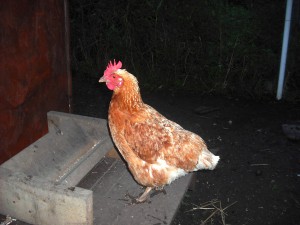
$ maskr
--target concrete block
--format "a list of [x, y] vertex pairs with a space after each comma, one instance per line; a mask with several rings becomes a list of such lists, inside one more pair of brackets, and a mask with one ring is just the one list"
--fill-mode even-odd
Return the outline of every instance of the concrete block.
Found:
[[45, 225], [62, 224], [93, 224], [93, 200], [92, 191], [76, 187], [75, 188], [71, 188], [66, 185], [56, 185], [52, 182], [46, 181], [41, 178], [34, 176], [29, 176], [19, 172], [15, 172], [15, 173], [4, 168], [0, 168], [0, 212], [5, 215], [10, 215], [23, 221], [32, 224], [41, 224]]
[[106, 120], [58, 112], [49, 112], [47, 115], [49, 132], [44, 136], [4, 163], [0, 167], [1, 171], [0, 182], [0, 214], [8, 214], [20, 220], [33, 224], [93, 224], [93, 218], [92, 191], [86, 190], [81, 188], [75, 187], [84, 176], [104, 157], [107, 152], [114, 147], [109, 135]]

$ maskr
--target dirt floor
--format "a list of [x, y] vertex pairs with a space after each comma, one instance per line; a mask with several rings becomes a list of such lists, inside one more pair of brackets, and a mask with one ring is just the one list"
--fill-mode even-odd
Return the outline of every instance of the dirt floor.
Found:
[[[300, 105], [281, 103], [275, 101], [259, 102], [236, 98], [229, 98], [207, 95], [203, 96], [197, 95], [158, 93], [145, 93], [141, 92], [144, 102], [152, 106], [168, 118], [203, 137], [212, 151], [221, 157], [220, 163], [214, 171], [203, 171], [197, 172], [196, 179], [185, 197], [172, 225], [187, 224], [194, 225], [207, 224], [229, 224], [242, 225], [250, 224], [263, 225], [267, 224], [278, 225], [288, 224], [293, 225], [300, 224], [300, 200], [299, 195], [300, 185], [300, 142], [289, 140], [282, 131], [282, 124], [300, 120]], [[104, 84], [100, 84], [94, 79], [73, 78], [73, 99], [74, 113], [96, 117], [107, 118], [107, 110], [111, 95]], [[207, 108], [208, 112], [204, 112]]]
[[[300, 225], [300, 200], [299, 195], [300, 185], [300, 142], [289, 140], [282, 131], [282, 124], [296, 121], [300, 121], [300, 105], [281, 103], [275, 101], [261, 102], [247, 100], [236, 98], [229, 98], [207, 95], [203, 96], [197, 95], [158, 93], [145, 93], [141, 92], [145, 102], [155, 108], [168, 118], [180, 124], [185, 128], [202, 136], [212, 151], [221, 157], [220, 163], [214, 171], [203, 171], [197, 172], [195, 181], [185, 196], [172, 225], [198, 225], [202, 224], [213, 225], [223, 224], [240, 225], [264, 225], [268, 224], [277, 225]], [[97, 79], [87, 78], [83, 79], [74, 77], [73, 82], [73, 113], [102, 118], [107, 118], [108, 105], [111, 97], [111, 93], [104, 84], [98, 84]], [[20, 224], [16, 222], [12, 224]]]

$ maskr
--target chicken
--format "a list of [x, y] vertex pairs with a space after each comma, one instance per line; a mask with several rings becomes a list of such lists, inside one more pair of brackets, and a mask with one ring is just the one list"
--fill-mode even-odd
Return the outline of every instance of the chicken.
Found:
[[213, 170], [216, 166], [219, 160], [219, 156], [216, 156], [209, 151], [203, 139], [199, 136], [191, 132], [184, 129], [178, 124], [167, 119], [153, 108], [143, 102], [140, 93], [137, 79], [131, 74], [124, 69], [121, 69], [122, 65], [121, 61], [117, 62], [109, 62], [104, 74], [98, 82], [106, 82], [107, 87], [114, 92], [113, 93], [109, 108], [108, 119], [109, 126], [112, 138], [116, 146], [123, 157], [128, 164], [128, 167], [136, 181], [141, 185], [146, 187], [145, 192], [135, 201], [140, 202], [145, 201], [153, 188], [162, 188], [176, 179], [190, 172], [205, 169]]

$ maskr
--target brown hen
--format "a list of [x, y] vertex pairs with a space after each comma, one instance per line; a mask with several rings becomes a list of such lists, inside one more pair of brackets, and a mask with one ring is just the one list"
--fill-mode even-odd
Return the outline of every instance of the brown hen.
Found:
[[121, 68], [123, 64], [119, 61], [116, 65], [115, 61], [109, 63], [104, 73], [98, 82], [106, 82], [107, 87], [114, 92], [110, 104], [108, 118], [111, 135], [116, 146], [123, 157], [128, 164], [129, 169], [137, 182], [143, 186], [147, 187], [145, 191], [136, 201], [141, 202], [145, 201], [153, 188], [160, 188], [180, 177], [190, 172], [202, 169], [214, 169], [219, 161], [219, 156], [216, 156], [209, 151], [205, 143], [201, 137], [191, 132], [184, 129], [176, 123], [167, 119], [153, 108], [143, 102], [140, 93], [137, 79], [132, 74]]

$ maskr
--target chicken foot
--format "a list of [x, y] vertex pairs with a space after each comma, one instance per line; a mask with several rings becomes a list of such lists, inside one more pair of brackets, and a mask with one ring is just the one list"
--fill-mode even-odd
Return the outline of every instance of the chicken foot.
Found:
[[162, 187], [155, 187], [155, 192], [150, 195], [150, 193], [153, 188], [154, 187], [147, 187], [143, 193], [140, 197], [136, 198], [127, 193], [126, 196], [130, 198], [132, 202], [130, 203], [133, 204], [137, 204], [144, 203], [149, 197], [150, 196], [151, 198], [156, 195], [160, 193], [162, 193], [166, 194], [166, 192], [164, 188]]
[[150, 193], [153, 188], [151, 187], [147, 187], [146, 189], [141, 196], [137, 198], [132, 196], [131, 195], [127, 193], [126, 196], [130, 198], [131, 200], [131, 204], [139, 204], [145, 202], [147, 200]]
[[153, 188], [154, 187], [147, 187], [142, 195], [136, 199], [137, 203], [141, 203], [145, 202], [150, 194], [150, 193]]

